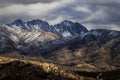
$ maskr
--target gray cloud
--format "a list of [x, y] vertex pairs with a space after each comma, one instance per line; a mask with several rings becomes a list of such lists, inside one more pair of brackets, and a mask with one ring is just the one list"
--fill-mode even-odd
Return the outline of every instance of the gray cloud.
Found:
[[42, 3], [47, 3], [55, 1], [56, 0], [1, 0], [0, 2], [1, 4], [5, 3], [3, 4], [8, 3], [23, 4], [31, 4], [32, 2], [32, 4], [35, 3], [41, 2]]
[[[3, 7], [15, 4], [29, 4], [42, 3], [47, 3], [56, 2], [56, 0], [1, 0], [0, 3], [0, 7]], [[60, 1], [62, 0], [57, 0]]]
[[33, 19], [38, 18], [49, 21], [50, 24], [54, 24], [66, 19], [79, 22], [82, 24], [88, 26], [86, 27], [90, 29], [93, 28], [104, 28], [111, 29], [120, 30], [120, 9], [119, 11], [120, 5], [120, 0], [11, 0], [1, 0], [0, 3], [0, 23], [8, 23], [18, 18], [20, 18], [24, 20], [29, 20]]

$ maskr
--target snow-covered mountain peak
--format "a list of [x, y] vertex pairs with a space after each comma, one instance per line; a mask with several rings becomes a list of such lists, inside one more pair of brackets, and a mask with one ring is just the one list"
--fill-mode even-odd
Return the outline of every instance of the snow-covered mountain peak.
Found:
[[14, 21], [13, 24], [16, 23], [22, 23], [24, 22], [20, 19], [18, 19]]
[[93, 42], [95, 41], [100, 46], [105, 44], [109, 41], [116, 38], [120, 38], [120, 32], [118, 31], [109, 30], [101, 29], [96, 29], [88, 31], [84, 26], [77, 22], [74, 22], [66, 20], [58, 24], [54, 25], [54, 27], [49, 25], [46, 21], [44, 21], [37, 19], [30, 21], [25, 22], [20, 19], [18, 19], [12, 23], [7, 25], [0, 26], [0, 41], [2, 44], [0, 45], [0, 51], [3, 52], [2, 50], [4, 45], [5, 45], [4, 50], [8, 50], [8, 45], [11, 46], [11, 50], [15, 48], [18, 50], [20, 50], [26, 53], [37, 53], [35, 52], [43, 53], [47, 51], [49, 51], [48, 52], [59, 48], [60, 47], [64, 46], [72, 42], [79, 41], [79, 40], [84, 44], [88, 46], [89, 45]]
[[84, 26], [77, 22], [73, 22], [68, 20], [65, 20], [58, 24], [51, 26], [50, 26], [48, 22], [40, 20], [41, 19], [36, 19], [29, 21], [27, 21], [25, 22], [20, 19], [18, 19], [13, 22], [14, 23], [8, 24], [12, 27], [21, 28], [28, 31], [35, 31], [33, 30], [43, 31], [41, 30], [54, 33], [63, 37], [67, 37], [71, 36], [78, 35], [82, 34], [88, 31]]
[[15, 20], [15, 21], [11, 23], [11, 25], [20, 26], [26, 26], [24, 24], [26, 23], [24, 22], [20, 19], [19, 19]]
[[72, 26], [74, 23], [73, 22], [68, 20], [65, 20], [63, 21], [59, 24], [66, 26]]
[[35, 19], [31, 21], [27, 21], [27, 24], [31, 24], [36, 25], [44, 24], [49, 25], [46, 21], [43, 21], [39, 19]]
[[40, 31], [41, 30], [47, 31], [51, 32], [50, 29], [51, 31], [50, 26], [48, 23], [48, 22], [40, 20], [41, 19], [36, 19], [29, 21], [27, 21], [25, 22], [20, 19], [18, 19], [13, 22], [9, 24], [8, 25], [12, 27], [21, 28], [25, 30], [31, 31], [36, 30]]
[[[75, 23], [71, 21], [65, 20], [60, 23], [61, 24], [54, 25], [55, 30], [60, 34], [62, 34], [63, 37], [66, 37], [66, 33], [68, 35], [68, 33], [71, 37], [72, 36], [83, 34], [88, 31], [84, 26], [79, 23], [75, 22]], [[69, 36], [67, 36], [67, 37], [68, 37]]]

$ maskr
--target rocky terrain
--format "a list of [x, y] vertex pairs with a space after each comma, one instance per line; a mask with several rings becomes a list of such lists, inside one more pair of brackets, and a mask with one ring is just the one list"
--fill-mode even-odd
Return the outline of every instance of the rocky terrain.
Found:
[[[53, 63], [53, 64], [57, 65], [62, 68], [73, 73], [78, 77], [78, 75], [80, 75], [85, 78], [91, 77], [90, 78], [96, 79], [98, 75], [102, 75], [100, 73], [104, 74], [102, 77], [103, 80], [110, 80], [110, 78], [105, 76], [112, 75], [111, 80], [115, 80], [120, 79], [117, 75], [115, 76], [114, 74], [119, 74], [120, 64], [120, 31], [111, 30], [99, 29], [88, 30], [84, 26], [77, 22], [73, 22], [66, 20], [58, 24], [53, 25], [49, 25], [46, 21], [43, 21], [38, 19], [30, 21], [25, 22], [19, 19], [11, 23], [0, 25], [0, 56], [9, 57], [13, 58], [18, 59], [17, 62], [12, 62], [2, 63], [1, 67], [2, 66], [6, 66], [5, 67], [2, 71], [9, 69], [8, 67], [14, 65], [15, 71], [19, 70], [15, 67], [19, 67], [17, 64], [21, 64], [25, 65], [27, 64], [23, 61], [21, 62], [22, 58], [24, 61], [24, 59], [28, 61], [28, 62], [33, 61]], [[64, 77], [59, 75], [56, 77], [55, 73], [50, 74], [49, 75], [53, 77], [49, 79], [60, 77]], [[34, 67], [35, 68], [30, 71], [36, 71], [36, 68], [38, 69], [38, 67]], [[33, 65], [35, 65], [30, 63], [30, 70]], [[63, 78], [59, 78], [62, 79], [67, 80], [69, 77], [65, 79]], [[6, 80], [6, 77], [1, 79]], [[32, 78], [31, 78], [27, 80], [34, 79]], [[39, 69], [42, 70], [40, 67]], [[42, 72], [45, 73], [46, 75], [46, 72]], [[39, 80], [39, 77], [38, 79], [35, 80]], [[22, 73], [21, 71], [20, 74]], [[12, 79], [13, 80], [16, 78]]]
[[58, 24], [50, 26], [47, 22], [38, 19], [34, 20], [25, 22], [19, 19], [11, 23], [2, 25], [0, 27], [0, 53], [5, 53], [10, 51], [14, 51], [16, 50], [20, 51], [25, 54], [39, 54], [49, 53], [59, 49], [63, 47], [71, 44], [75, 42], [82, 42], [84, 46], [89, 46], [92, 42], [96, 42], [97, 46], [100, 47], [104, 45], [111, 40], [115, 39], [116, 38], [120, 38], [120, 32], [118, 31], [108, 30], [100, 29], [96, 29], [88, 31], [84, 26], [76, 22], [75, 23], [66, 20]]

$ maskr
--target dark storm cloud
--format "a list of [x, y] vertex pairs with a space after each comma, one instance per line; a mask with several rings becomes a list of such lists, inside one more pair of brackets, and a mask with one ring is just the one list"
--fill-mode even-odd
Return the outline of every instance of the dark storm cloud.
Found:
[[[119, 6], [112, 5], [114, 6], [106, 6], [108, 5], [104, 6], [100, 5], [101, 6], [96, 6], [96, 9], [94, 13], [92, 14], [90, 14], [92, 15], [88, 17], [88, 20], [87, 18], [85, 22], [90, 22], [98, 24], [104, 23], [102, 24], [111, 23], [118, 23], [119, 25], [120, 19], [120, 10], [117, 10], [120, 8], [120, 4]], [[92, 6], [91, 5], [91, 7], [92, 7]], [[95, 6], [94, 5], [94, 7], [95, 7]]]
[[66, 19], [79, 22], [83, 24], [83, 25], [87, 25], [89, 29], [94, 28], [99, 28], [99, 27], [103, 28], [114, 29], [119, 29], [120, 31], [120, 0], [1, 0], [0, 3], [0, 23], [7, 23], [12, 21], [18, 18], [20, 18], [24, 20], [26, 20], [38, 18], [46, 20], [53, 24], [55, 24], [61, 21]]
[[[7, 23], [19, 18], [24, 19], [22, 20], [27, 20], [32, 19], [39, 18], [43, 19], [43, 17], [46, 18], [43, 16], [51, 15], [50, 12], [51, 12], [58, 9], [58, 8], [64, 6], [62, 5], [66, 5], [70, 3], [72, 3], [70, 2], [74, 0], [65, 0], [67, 1], [63, 0], [56, 0], [58, 1], [54, 0], [25, 0], [27, 1], [21, 0], [17, 0], [9, 1], [11, 0], [7, 1], [9, 0], [3, 0], [5, 1], [0, 1], [0, 4], [3, 4], [1, 5], [0, 6], [0, 13], [1, 11], [0, 16], [0, 24]], [[10, 5], [7, 5], [8, 4]]]
[[[89, 28], [98, 28], [113, 29], [120, 30], [120, 9], [119, 11], [120, 7], [120, 0], [105, 0], [107, 1], [99, 0], [100, 1], [96, 0], [91, 0], [91, 2], [84, 2], [80, 5], [84, 5], [88, 6], [89, 10], [93, 11], [91, 12], [89, 16], [88, 15], [86, 19], [86, 15], [84, 18], [81, 22], [81, 23], [86, 24], [87, 24], [88, 27], [90, 25], [91, 27]], [[80, 4], [79, 1], [78, 4]]]

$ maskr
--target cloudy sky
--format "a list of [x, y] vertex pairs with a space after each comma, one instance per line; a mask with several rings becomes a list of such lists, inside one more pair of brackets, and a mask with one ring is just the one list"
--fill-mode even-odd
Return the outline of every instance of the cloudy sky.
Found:
[[19, 18], [25, 21], [27, 20], [38, 19], [45, 20], [49, 22], [51, 24], [55, 24], [67, 19], [67, 20], [76, 21], [84, 25], [89, 29], [98, 28], [104, 28], [109, 29], [120, 30], [120, 0], [0, 0], [0, 24], [9, 23]]

